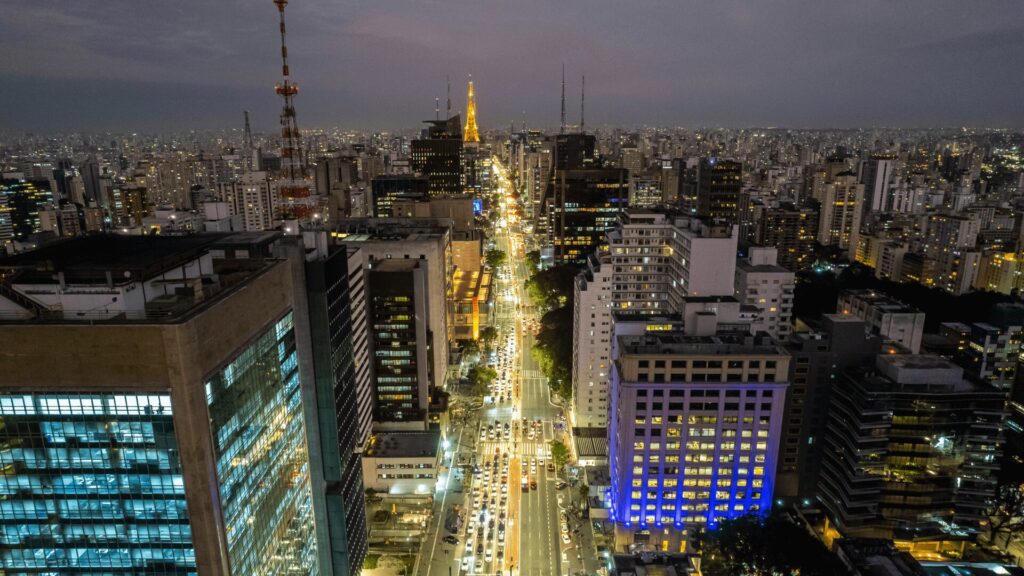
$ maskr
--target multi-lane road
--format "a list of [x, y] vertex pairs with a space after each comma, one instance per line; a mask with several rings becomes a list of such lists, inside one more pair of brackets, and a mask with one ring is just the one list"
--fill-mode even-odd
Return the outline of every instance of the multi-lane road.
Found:
[[[569, 498], [567, 490], [556, 490], [557, 475], [551, 460], [550, 444], [563, 420], [561, 408], [552, 403], [547, 384], [532, 354], [534, 339], [531, 328], [539, 314], [530, 303], [524, 285], [529, 276], [522, 226], [509, 193], [510, 185], [503, 168], [498, 163], [496, 181], [501, 188], [501, 220], [492, 237], [496, 247], [507, 254], [507, 262], [496, 274], [492, 284], [495, 302], [493, 324], [499, 328], [498, 353], [482, 360], [500, 373], [479, 413], [479, 418], [459, 431], [464, 440], [459, 443], [458, 456], [471, 463], [456, 490], [449, 481], [442, 502], [442, 519], [434, 523], [438, 532], [430, 537], [423, 551], [419, 573], [434, 576], [453, 574], [489, 574], [542, 576], [570, 574], [570, 540], [565, 533], [562, 501]], [[465, 518], [453, 538], [446, 532], [443, 519], [456, 504]]]

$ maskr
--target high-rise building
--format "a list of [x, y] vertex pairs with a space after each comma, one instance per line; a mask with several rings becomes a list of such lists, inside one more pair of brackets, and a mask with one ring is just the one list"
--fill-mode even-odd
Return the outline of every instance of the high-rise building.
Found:
[[843, 371], [872, 361], [881, 349], [881, 337], [869, 333], [863, 320], [847, 315], [826, 314], [813, 329], [792, 333], [783, 344], [791, 356], [789, 383], [780, 444], [775, 497], [787, 504], [797, 502], [802, 505], [810, 504], [815, 498], [832, 391]]
[[[449, 304], [453, 299], [453, 283], [454, 269], [452, 249], [452, 222], [446, 219], [412, 218], [354, 218], [336, 221], [329, 238], [332, 242], [360, 248], [367, 261], [403, 260], [420, 260], [427, 278], [427, 290], [425, 295], [427, 315], [423, 320], [428, 328], [427, 347], [431, 356], [429, 385], [437, 389], [444, 388], [447, 378], [450, 346], [454, 338], [454, 326], [449, 317]], [[371, 290], [367, 298], [373, 295]]]
[[696, 176], [696, 200], [697, 216], [713, 220], [722, 220], [730, 224], [740, 224], [743, 210], [742, 201], [742, 164], [736, 161], [713, 158], [704, 158], [697, 167]]
[[773, 247], [752, 246], [748, 250], [747, 258], [738, 258], [736, 263], [735, 290], [736, 298], [742, 303], [757, 307], [760, 311], [758, 319], [751, 327], [754, 332], [763, 331], [783, 342], [790, 333], [796, 282], [795, 273], [779, 266], [777, 262], [778, 251]]
[[954, 349], [953, 360], [963, 367], [974, 377], [986, 382], [995, 388], [1009, 391], [1016, 381], [1022, 341], [1024, 341], [1024, 327], [1003, 322], [998, 325], [987, 323], [978, 323], [966, 324], [959, 322], [945, 322], [940, 325], [939, 333], [948, 340]]
[[6, 271], [0, 297], [4, 306], [0, 396], [4, 505], [0, 508], [5, 570], [23, 573], [144, 573], [220, 575], [266, 573], [332, 574], [324, 559], [331, 547], [319, 537], [324, 519], [310, 481], [321, 462], [308, 454], [308, 438], [319, 436], [315, 407], [308, 395], [309, 348], [298, 344], [306, 312], [290, 261], [270, 257], [277, 233], [257, 237], [221, 235], [163, 237], [91, 236], [59, 243], [1, 262]]
[[748, 331], [735, 332], [716, 326], [712, 315], [706, 315], [685, 333], [650, 331], [643, 334], [617, 336], [612, 370], [611, 415], [608, 430], [611, 485], [610, 504], [618, 541], [641, 542], [661, 550], [683, 552], [698, 529], [713, 529], [720, 520], [771, 510], [776, 463], [787, 384], [789, 355], [768, 335], [751, 336]]
[[373, 216], [380, 218], [389, 218], [394, 216], [392, 209], [394, 202], [401, 199], [422, 200], [429, 198], [429, 181], [428, 177], [404, 174], [400, 175], [382, 175], [373, 179], [371, 183], [373, 202]]
[[428, 126], [423, 132], [421, 138], [412, 141], [411, 146], [412, 169], [418, 174], [428, 178], [428, 192], [431, 197], [463, 194], [465, 181], [463, 170], [464, 148], [460, 116], [456, 115], [446, 120], [427, 121]]
[[587, 169], [555, 170], [554, 192], [549, 207], [549, 225], [557, 263], [583, 264], [592, 250], [602, 241], [606, 231], [614, 226], [620, 213], [628, 206], [629, 196], [628, 174], [626, 170], [615, 168], [593, 168]]
[[573, 417], [575, 425], [581, 427], [605, 427], [608, 416], [607, 404], [611, 359], [611, 346], [617, 314], [638, 315], [669, 315], [682, 313], [686, 297], [706, 296], [710, 297], [731, 296], [733, 292], [737, 236], [734, 227], [720, 225], [712, 226], [693, 218], [671, 218], [665, 214], [649, 210], [631, 209], [622, 214], [616, 227], [606, 233], [606, 242], [588, 262], [588, 269], [578, 277], [574, 289], [573, 346]]
[[874, 537], [912, 540], [921, 534], [933, 540], [945, 534], [958, 539], [988, 522], [984, 511], [995, 490], [1006, 394], [985, 384], [976, 384], [964, 379], [962, 368], [938, 357], [925, 355], [879, 354], [874, 367], [849, 371], [833, 390], [817, 499], [827, 512], [832, 527], [845, 537]]
[[380, 429], [426, 430], [429, 392], [433, 369], [429, 345], [429, 331], [427, 305], [427, 272], [425, 262], [418, 259], [387, 259], [368, 261], [368, 303], [370, 331], [373, 339], [375, 406], [374, 426]]
[[55, 202], [53, 194], [45, 182], [20, 179], [5, 179], [0, 181], [0, 242], [5, 244], [22, 239], [41, 231], [40, 211]]
[[863, 209], [864, 214], [871, 212], [884, 212], [892, 210], [892, 200], [890, 196], [890, 188], [894, 179], [897, 165], [896, 156], [891, 154], [878, 154], [860, 163], [860, 173], [859, 182], [865, 186]]
[[319, 437], [310, 442], [310, 451], [318, 450], [318, 465], [312, 468], [322, 472], [312, 477], [313, 493], [324, 497], [313, 501], [322, 506], [322, 517], [327, 520], [317, 525], [320, 541], [329, 542], [329, 560], [320, 560], [333, 566], [332, 574], [355, 576], [361, 572], [367, 549], [366, 511], [364, 505], [360, 449], [369, 437], [372, 407], [368, 334], [362, 256], [357, 248], [328, 246], [323, 232], [304, 233], [319, 236], [310, 242], [318, 250], [305, 250], [305, 280], [309, 317], [309, 345], [312, 353]]
[[832, 246], [848, 251], [856, 251], [863, 211], [861, 207], [863, 202], [864, 186], [858, 182], [854, 173], [849, 170], [838, 173], [833, 180], [824, 186], [821, 197], [820, 216], [818, 231], [818, 242], [827, 246]]
[[753, 243], [764, 246], [774, 246], [778, 251], [778, 264], [783, 267], [792, 271], [800, 271], [810, 267], [814, 257], [814, 245], [816, 240], [819, 221], [819, 213], [816, 203], [805, 204], [799, 207], [792, 203], [782, 203], [777, 206], [765, 207], [753, 224]]
[[279, 212], [280, 200], [276, 183], [271, 180], [268, 172], [256, 171], [242, 173], [238, 178], [228, 182], [222, 182], [218, 184], [217, 197], [230, 206], [232, 215], [240, 215], [244, 231], [261, 231], [273, 229], [275, 225], [275, 214]]

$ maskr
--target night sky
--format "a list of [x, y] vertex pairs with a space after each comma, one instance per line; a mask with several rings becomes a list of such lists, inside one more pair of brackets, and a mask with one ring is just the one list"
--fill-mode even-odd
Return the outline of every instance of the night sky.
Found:
[[[300, 126], [388, 129], [411, 127], [433, 115], [435, 95], [444, 103], [445, 75], [452, 77], [453, 108], [463, 110], [467, 74], [475, 79], [481, 128], [506, 128], [511, 120], [540, 128], [558, 126], [561, 64], [566, 64], [569, 121], [578, 122], [580, 74], [587, 75], [587, 125], [772, 126], [807, 127], [900, 126], [1024, 127], [1024, 5], [1018, 0], [750, 0], [746, 1], [620, 0], [291, 0], [287, 13], [292, 75], [302, 88], [296, 104]], [[0, 130], [178, 130], [240, 126], [243, 108], [250, 110], [257, 130], [274, 128], [280, 104], [271, 87], [280, 73], [276, 9], [270, 0], [4, 0], [0, 22]]]

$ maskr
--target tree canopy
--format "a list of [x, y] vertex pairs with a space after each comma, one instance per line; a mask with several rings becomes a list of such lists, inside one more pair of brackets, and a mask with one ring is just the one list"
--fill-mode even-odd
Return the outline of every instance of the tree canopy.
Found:
[[507, 256], [505, 252], [497, 248], [493, 248], [486, 251], [485, 256], [485, 261], [488, 267], [492, 269], [496, 269], [505, 264], [507, 260]]
[[496, 379], [498, 375], [496, 370], [488, 366], [477, 364], [469, 369], [467, 375], [472, 395], [477, 396], [482, 396], [486, 394], [490, 383]]
[[550, 444], [552, 458], [557, 468], [560, 469], [568, 462], [569, 451], [565, 444], [557, 440], [552, 440]]
[[565, 305], [572, 299], [575, 278], [579, 272], [579, 268], [573, 265], [566, 264], [557, 266], [535, 273], [526, 283], [527, 292], [534, 304], [545, 310], [551, 310]]
[[706, 576], [732, 576], [739, 575], [764, 576], [788, 575], [813, 576], [832, 576], [845, 573], [842, 564], [813, 534], [783, 514], [775, 513], [765, 517], [752, 514], [720, 521], [717, 527], [698, 536], [698, 545], [701, 551], [702, 560], [701, 571]]
[[546, 377], [553, 392], [566, 399], [570, 399], [572, 394], [572, 355], [573, 351], [572, 334], [573, 311], [571, 303], [546, 313], [541, 320], [541, 329], [537, 335], [533, 351], [540, 368]]

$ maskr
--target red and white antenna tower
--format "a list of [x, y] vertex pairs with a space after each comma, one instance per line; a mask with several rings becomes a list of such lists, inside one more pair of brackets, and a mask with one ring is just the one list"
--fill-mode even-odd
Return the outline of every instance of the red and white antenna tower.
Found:
[[282, 64], [282, 81], [275, 86], [275, 92], [283, 98], [283, 106], [280, 118], [281, 132], [281, 178], [278, 185], [282, 201], [282, 211], [285, 219], [307, 219], [316, 211], [317, 199], [311, 195], [310, 186], [303, 157], [301, 137], [297, 124], [293, 100], [298, 92], [298, 85], [291, 81], [289, 71], [284, 12], [289, 0], [272, 0], [279, 10]]

